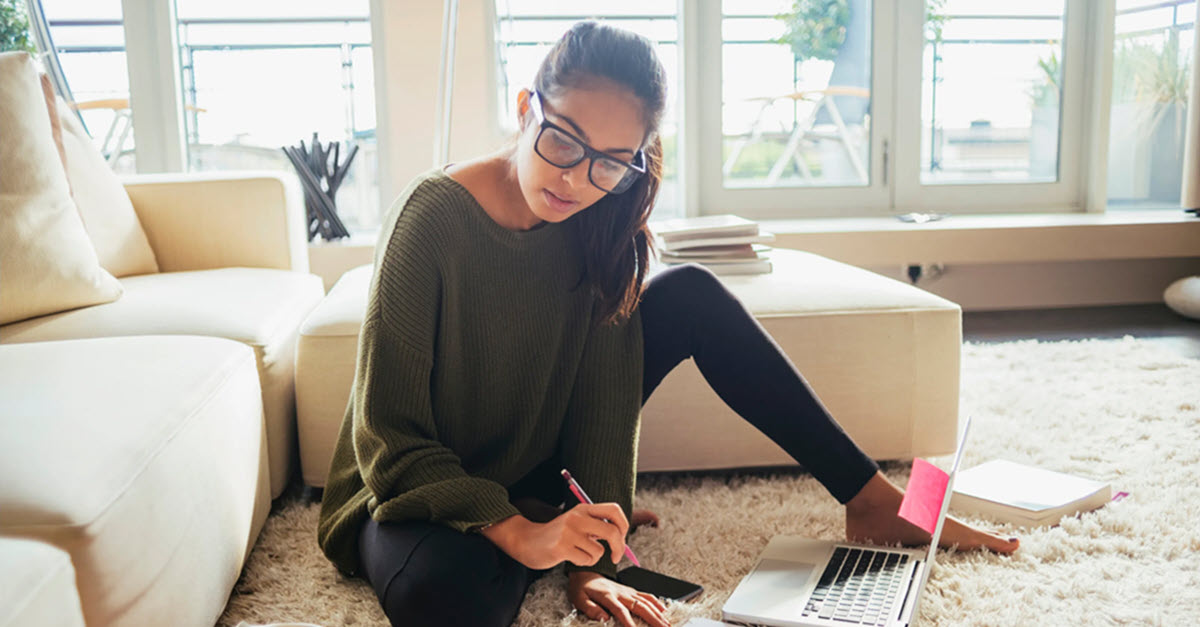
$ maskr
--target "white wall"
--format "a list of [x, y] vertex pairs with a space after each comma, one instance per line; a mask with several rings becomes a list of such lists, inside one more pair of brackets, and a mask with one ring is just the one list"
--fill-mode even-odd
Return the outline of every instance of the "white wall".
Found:
[[[918, 286], [961, 305], [965, 311], [981, 311], [1161, 303], [1164, 289], [1176, 279], [1200, 274], [1200, 258], [1178, 258], [1063, 262], [1051, 263], [949, 264], [940, 277], [918, 281]], [[909, 282], [902, 266], [866, 268], [888, 277]]]
[[[437, 0], [403, 1], [371, 0], [373, 51], [377, 97], [378, 142], [380, 153], [380, 199], [386, 209], [412, 178], [432, 167], [442, 29], [443, 3]], [[450, 155], [451, 162], [484, 154], [498, 148], [504, 139], [500, 133], [496, 103], [496, 73], [490, 52], [494, 44], [494, 8], [491, 0], [460, 0], [455, 64]]]

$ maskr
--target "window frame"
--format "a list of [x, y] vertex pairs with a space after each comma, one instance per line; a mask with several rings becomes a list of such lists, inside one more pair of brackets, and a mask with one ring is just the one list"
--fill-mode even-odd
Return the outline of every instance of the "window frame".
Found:
[[[944, 211], [959, 213], [1101, 212], [1105, 208], [1115, 0], [1067, 0], [1063, 54], [1064, 90], [1060, 112], [1060, 177], [1056, 183], [922, 184], [919, 178], [921, 86], [924, 0], [874, 0], [872, 27], [872, 120], [868, 185], [848, 187], [795, 186], [766, 189], [725, 189], [721, 169], [722, 63], [721, 0], [677, 0], [679, 72], [679, 185], [681, 212], [687, 216], [734, 213], [753, 219], [887, 216], [910, 211]], [[182, 98], [175, 38], [160, 35], [164, 31], [174, 35], [174, 28], [159, 29], [159, 37], [131, 32], [138, 24], [167, 22], [156, 0], [122, 0], [127, 51], [140, 36], [156, 54], [140, 56], [147, 65], [136, 74], [174, 79], [134, 81], [131, 70], [131, 99], [139, 102], [140, 119], [154, 124], [156, 133], [138, 133], [145, 140], [161, 135], [167, 125], [182, 132]], [[143, 155], [141, 149], [151, 145], [139, 140], [137, 163], [140, 171], [179, 171], [171, 157]], [[391, 122], [384, 90], [376, 88], [377, 129], [386, 129]], [[487, 4], [486, 15], [495, 24], [494, 0], [475, 0]], [[488, 46], [489, 73], [494, 71], [496, 46]], [[371, 17], [373, 33], [381, 19], [373, 1]], [[151, 71], [151, 59], [172, 59], [170, 66], [159, 63]], [[391, 200], [381, 188], [381, 205]], [[380, 148], [381, 169], [387, 150]], [[433, 11], [429, 18], [440, 20], [440, 12]], [[182, 146], [164, 151], [174, 156]]]
[[[889, 51], [893, 48], [891, 29], [885, 26], [894, 20], [894, 3], [887, 0], [874, 0], [872, 26], [871, 121], [869, 164], [869, 183], [865, 186], [805, 186], [762, 188], [728, 188], [724, 187], [722, 137], [722, 102], [723, 48], [721, 0], [700, 0], [694, 3], [693, 18], [701, 42], [720, 42], [719, 45], [699, 45], [691, 58], [684, 58], [685, 67], [706, 68], [699, 76], [698, 97], [684, 103], [683, 115], [693, 111], [698, 119], [693, 145], [699, 146], [697, 163], [699, 187], [692, 195], [696, 201], [689, 207], [690, 215], [705, 215], [735, 213], [751, 219], [770, 219], [812, 217], [857, 217], [886, 213], [891, 202], [890, 182], [892, 165], [888, 155], [894, 109], [892, 105], [894, 85]], [[686, 32], [692, 25], [685, 21], [682, 27]]]
[[1083, 179], [1083, 131], [1085, 127], [1084, 88], [1088, 65], [1086, 28], [1089, 9], [1087, 0], [1065, 0], [1062, 60], [1062, 92], [1059, 110], [1059, 159], [1057, 182], [966, 184], [926, 184], [921, 182], [922, 102], [924, 39], [924, 0], [899, 0], [902, 7], [897, 25], [896, 72], [898, 88], [896, 107], [898, 120], [914, 120], [915, 124], [897, 124], [895, 129], [896, 143], [895, 212], [928, 211], [947, 211], [955, 213], [975, 213], [1076, 212], [1082, 210], [1081, 183]]

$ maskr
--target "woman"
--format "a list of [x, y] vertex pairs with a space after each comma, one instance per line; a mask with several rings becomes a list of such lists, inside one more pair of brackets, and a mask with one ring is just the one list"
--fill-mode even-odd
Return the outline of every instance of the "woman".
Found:
[[[643, 285], [651, 248], [647, 220], [661, 180], [661, 144], [657, 133], [665, 102], [665, 74], [648, 39], [588, 21], [573, 26], [547, 55], [530, 89], [518, 95], [519, 136], [499, 152], [427, 173], [411, 183], [394, 204], [377, 247], [376, 268], [360, 341], [354, 392], [341, 428], [322, 505], [318, 534], [322, 549], [342, 572], [367, 578], [394, 625], [503, 625], [511, 623], [531, 582], [545, 570], [566, 562], [570, 603], [590, 618], [667, 625], [662, 602], [612, 581], [630, 524], [657, 520], [649, 512], [632, 512], [638, 415], [646, 398], [675, 365], [691, 356], [722, 399], [796, 458], [845, 506], [847, 535], [853, 539], [920, 544], [930, 535], [895, 516], [902, 495], [834, 422], [787, 358], [748, 312], [711, 274], [696, 265], [668, 269]], [[950, 520], [943, 543], [1010, 553], [1017, 545]], [[597, 503], [560, 510], [566, 494], [559, 470], [568, 468]]]

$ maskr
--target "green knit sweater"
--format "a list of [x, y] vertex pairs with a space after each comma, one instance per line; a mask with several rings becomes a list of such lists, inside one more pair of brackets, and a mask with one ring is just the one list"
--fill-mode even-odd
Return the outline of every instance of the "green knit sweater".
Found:
[[[385, 220], [377, 247], [368, 304], [359, 340], [354, 387], [338, 437], [321, 506], [317, 540], [327, 557], [346, 575], [360, 572], [357, 536], [368, 515], [379, 521], [431, 520], [464, 533], [519, 513], [510, 500], [509, 488], [536, 469], [563, 464], [596, 502], [616, 502], [630, 515], [634, 488], [642, 370], [642, 333], [638, 315], [619, 325], [592, 325], [596, 299], [578, 281], [583, 264], [565, 225], [545, 223], [529, 231], [509, 231], [492, 220], [465, 188], [438, 169], [416, 178], [396, 201]], [[605, 556], [589, 571], [615, 576], [607, 547]]]

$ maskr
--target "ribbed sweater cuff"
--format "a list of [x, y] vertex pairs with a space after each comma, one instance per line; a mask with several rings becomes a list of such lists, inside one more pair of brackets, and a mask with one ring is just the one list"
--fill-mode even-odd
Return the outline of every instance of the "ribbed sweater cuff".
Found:
[[465, 533], [519, 514], [519, 510], [500, 493], [491, 491], [483, 491], [480, 495], [480, 499], [472, 502], [469, 515], [464, 517], [464, 520], [454, 520], [444, 521], [445, 525]]

